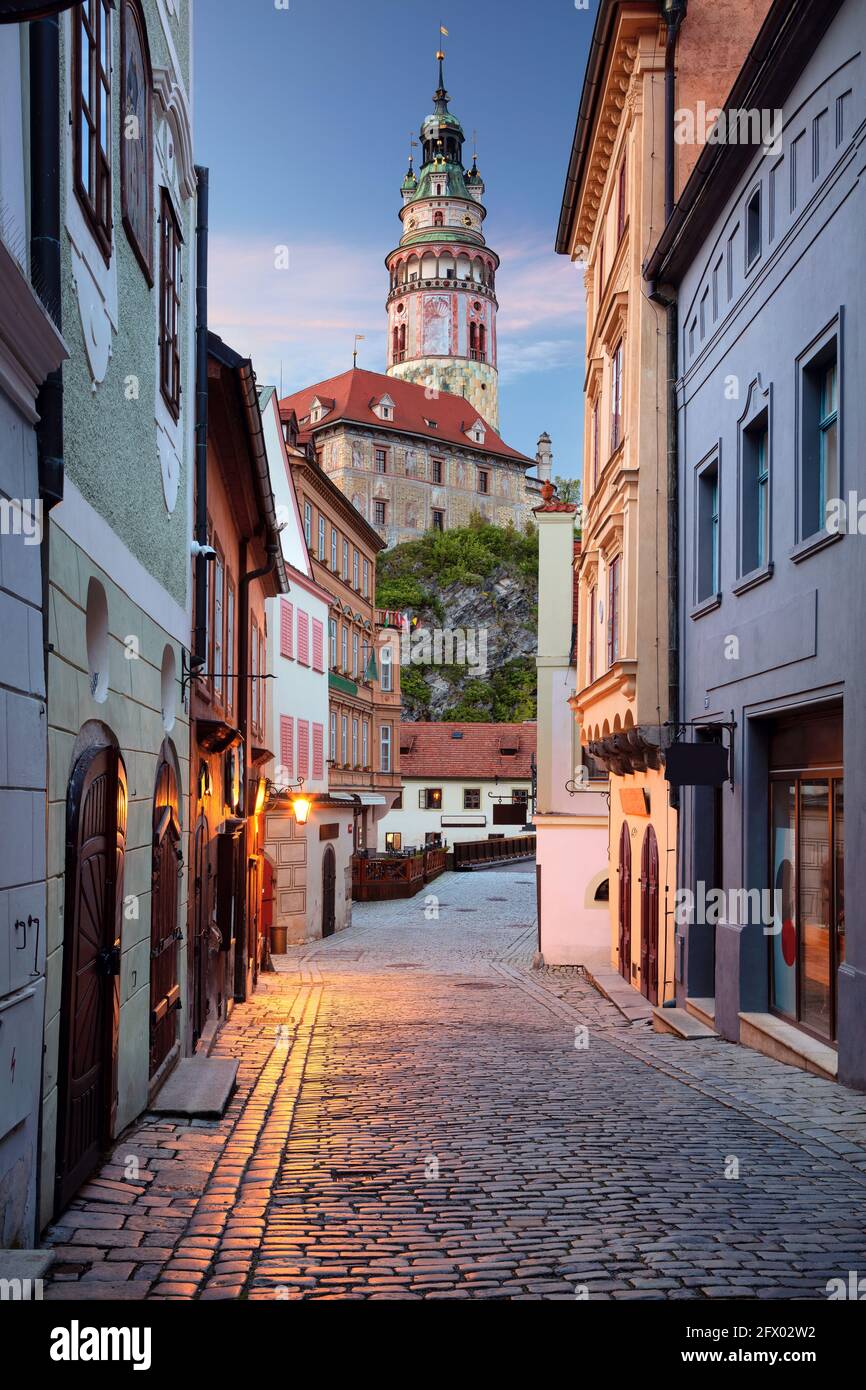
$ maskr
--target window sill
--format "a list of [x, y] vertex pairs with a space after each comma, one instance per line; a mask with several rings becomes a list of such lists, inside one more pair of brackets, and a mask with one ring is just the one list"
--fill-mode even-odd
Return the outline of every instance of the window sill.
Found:
[[708, 597], [692, 608], [690, 614], [691, 620], [696, 620], [721, 607], [722, 599], [722, 594], [718, 593]]
[[774, 575], [774, 565], [772, 561], [767, 564], [751, 571], [743, 576], [733, 587], [733, 594], [741, 595], [769, 579]]
[[844, 531], [832, 532], [822, 530], [801, 541], [789, 552], [789, 556], [793, 563], [799, 563], [826, 547], [843, 539]]

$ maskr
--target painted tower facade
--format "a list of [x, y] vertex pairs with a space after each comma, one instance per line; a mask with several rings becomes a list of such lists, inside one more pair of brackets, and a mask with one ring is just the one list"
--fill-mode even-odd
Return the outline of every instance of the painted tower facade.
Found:
[[499, 425], [495, 277], [500, 259], [486, 244], [482, 229], [486, 213], [482, 202], [484, 187], [475, 159], [468, 174], [463, 166], [464, 131], [450, 110], [444, 80], [444, 54], [439, 54], [439, 86], [434, 96], [434, 110], [421, 127], [422, 167], [416, 175], [412, 160], [401, 190], [403, 234], [399, 246], [385, 258], [391, 279], [388, 300], [388, 375], [463, 397], [498, 431]]

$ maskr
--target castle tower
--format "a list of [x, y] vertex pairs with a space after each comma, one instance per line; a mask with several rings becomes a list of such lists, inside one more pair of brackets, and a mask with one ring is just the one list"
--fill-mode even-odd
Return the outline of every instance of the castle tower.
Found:
[[545, 431], [539, 438], [536, 456], [536, 475], [542, 482], [552, 480], [553, 455], [550, 435]]
[[448, 108], [449, 97], [444, 84], [444, 54], [439, 52], [439, 86], [434, 95], [434, 111], [421, 125], [422, 167], [416, 176], [412, 158], [402, 188], [403, 206], [399, 214], [404, 228], [399, 246], [385, 258], [391, 279], [388, 300], [388, 375], [464, 397], [495, 430], [499, 429], [495, 277], [500, 258], [487, 247], [481, 226], [487, 214], [482, 202], [484, 186], [475, 158], [468, 174], [463, 166], [464, 131]]

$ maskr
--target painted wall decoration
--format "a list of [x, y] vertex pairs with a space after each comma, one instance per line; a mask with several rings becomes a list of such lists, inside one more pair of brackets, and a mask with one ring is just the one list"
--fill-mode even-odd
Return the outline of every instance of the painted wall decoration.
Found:
[[424, 298], [423, 319], [423, 327], [424, 355], [448, 355], [450, 350], [450, 329], [451, 307], [448, 295], [429, 295]]

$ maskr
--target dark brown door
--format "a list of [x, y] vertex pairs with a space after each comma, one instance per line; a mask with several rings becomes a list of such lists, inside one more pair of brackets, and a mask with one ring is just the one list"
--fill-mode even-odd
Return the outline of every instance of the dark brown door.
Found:
[[335, 896], [336, 862], [333, 848], [329, 844], [324, 851], [322, 872], [323, 894], [322, 925], [322, 936], [327, 937], [335, 933]]
[[191, 984], [193, 1031], [193, 1046], [202, 1033], [209, 1013], [208, 980], [208, 966], [212, 889], [212, 878], [209, 825], [206, 816], [202, 815], [197, 823], [193, 839], [193, 886], [191, 943], [192, 955]]
[[110, 1139], [116, 1112], [117, 1047], [119, 1030], [122, 885], [127, 813], [126, 772], [116, 749], [102, 748], [84, 753], [74, 768], [67, 795], [66, 920], [61, 1028], [57, 1158], [55, 1208], [61, 1211], [93, 1170]]
[[631, 978], [631, 846], [629, 830], [627, 823], [623, 823], [621, 830], [619, 849], [618, 945], [619, 969], [622, 976], [630, 982]]
[[177, 1030], [177, 1013], [180, 1003], [178, 979], [178, 945], [181, 935], [177, 920], [179, 877], [181, 860], [178, 786], [174, 768], [163, 748], [157, 772], [153, 811], [150, 991], [150, 1077], [154, 1075], [165, 1060], [175, 1042]]
[[653, 827], [649, 826], [645, 833], [642, 850], [640, 888], [641, 892], [641, 986], [642, 992], [652, 1004], [658, 1004], [659, 910], [659, 864], [657, 840]]

